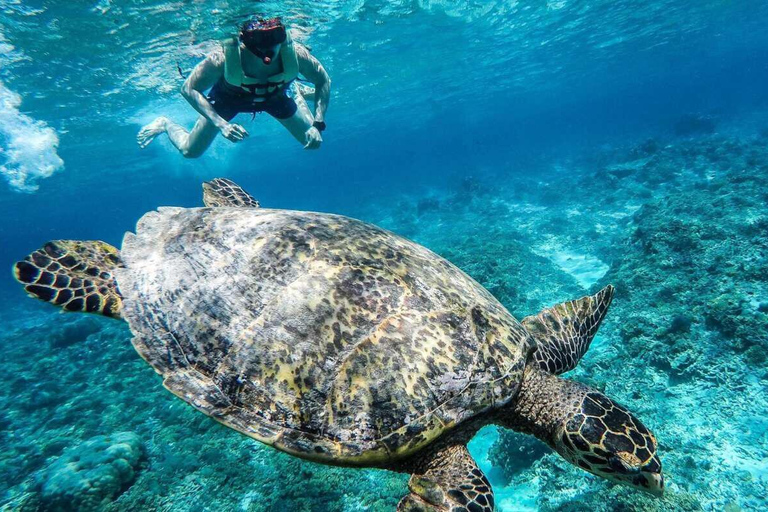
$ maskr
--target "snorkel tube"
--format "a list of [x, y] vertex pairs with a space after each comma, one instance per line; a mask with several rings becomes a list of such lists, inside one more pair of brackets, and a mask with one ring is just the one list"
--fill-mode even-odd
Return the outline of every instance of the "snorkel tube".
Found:
[[279, 45], [285, 42], [287, 37], [285, 27], [279, 17], [278, 18], [266, 19], [250, 20], [244, 23], [240, 30], [239, 39], [249, 51], [255, 55], [268, 65], [275, 57], [277, 53]]

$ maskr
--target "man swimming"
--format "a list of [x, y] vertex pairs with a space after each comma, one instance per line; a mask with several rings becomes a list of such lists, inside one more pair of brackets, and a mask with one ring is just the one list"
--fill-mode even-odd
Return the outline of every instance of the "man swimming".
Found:
[[[198, 158], [205, 152], [219, 132], [231, 142], [240, 142], [249, 135], [241, 125], [229, 122], [239, 113], [267, 112], [276, 119], [307, 149], [317, 149], [323, 141], [321, 133], [326, 127], [324, 119], [330, 96], [330, 78], [321, 64], [304, 46], [293, 42], [279, 18], [265, 20], [250, 20], [243, 24], [237, 36], [223, 42], [221, 48], [208, 56], [195, 67], [182, 86], [181, 94], [201, 115], [190, 132], [162, 115], [141, 129], [137, 137], [138, 146], [145, 149], [159, 134], [166, 133], [173, 144], [185, 158]], [[315, 111], [313, 116], [304, 98], [304, 94], [311, 94], [311, 88], [293, 84], [293, 97], [288, 95], [289, 89], [300, 74], [313, 83]], [[210, 88], [208, 96], [203, 93]]]

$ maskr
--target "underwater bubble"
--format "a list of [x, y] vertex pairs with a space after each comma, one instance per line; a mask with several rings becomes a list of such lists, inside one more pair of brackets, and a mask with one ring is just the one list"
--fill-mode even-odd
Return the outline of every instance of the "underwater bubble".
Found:
[[38, 181], [51, 176], [64, 167], [64, 163], [57, 153], [59, 139], [55, 130], [41, 121], [36, 120], [20, 112], [21, 96], [8, 88], [0, 81], [0, 172], [8, 182], [12, 189], [21, 192], [35, 192], [38, 188]]

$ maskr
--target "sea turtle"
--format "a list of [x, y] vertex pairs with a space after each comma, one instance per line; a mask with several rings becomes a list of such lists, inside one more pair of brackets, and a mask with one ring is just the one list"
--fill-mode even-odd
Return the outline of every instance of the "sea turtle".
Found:
[[91, 312], [128, 321], [136, 351], [161, 375], [166, 388], [193, 407], [241, 433], [295, 456], [332, 465], [383, 468], [411, 474], [409, 493], [399, 502], [398, 511], [488, 511], [494, 508], [492, 488], [465, 445], [482, 426], [492, 424], [535, 435], [571, 463], [602, 477], [660, 495], [664, 486], [656, 439], [637, 418], [599, 391], [557, 376], [575, 367], [585, 353], [613, 298], [610, 284], [596, 294], [549, 308], [518, 322], [488, 291], [446, 260], [419, 245], [373, 225], [339, 215], [260, 208], [258, 202], [230, 180], [218, 179], [203, 184], [205, 208], [161, 208], [143, 215], [134, 233], [126, 233], [121, 250], [97, 241], [51, 241], [15, 265], [15, 276], [30, 294], [71, 311]]

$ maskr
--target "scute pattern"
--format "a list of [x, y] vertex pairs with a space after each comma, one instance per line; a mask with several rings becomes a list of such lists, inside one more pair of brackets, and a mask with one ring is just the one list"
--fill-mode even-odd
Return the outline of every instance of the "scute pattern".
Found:
[[556, 375], [572, 370], [587, 351], [612, 301], [614, 290], [613, 286], [608, 285], [596, 294], [560, 304], [544, 310], [537, 315], [524, 318], [522, 323], [537, 342], [538, 347], [535, 353], [535, 358], [540, 368]]
[[436, 511], [457, 512], [492, 512], [494, 508], [494, 495], [490, 483], [469, 453], [465, 445], [460, 444], [447, 447], [436, 453], [425, 453], [426, 467], [423, 472], [416, 473], [409, 479], [409, 488], [411, 492], [398, 503], [397, 512], [432, 512]]
[[376, 227], [349, 218], [325, 214], [249, 208], [166, 208], [144, 215], [135, 234], [126, 235], [121, 253], [127, 267], [117, 275], [125, 300], [125, 315], [136, 337], [133, 342], [139, 353], [162, 375], [167, 388], [203, 412], [244, 433], [296, 455], [328, 462], [373, 465], [413, 453], [443, 432], [480, 413], [507, 403], [516, 393], [533, 342], [523, 327], [484, 289], [450, 263], [422, 247]]
[[66, 311], [96, 313], [110, 317], [121, 318], [122, 299], [113, 276], [114, 269], [120, 265], [118, 250], [108, 244], [98, 241], [53, 240], [14, 265], [14, 277], [24, 285], [25, 290], [31, 295], [61, 307]]
[[238, 185], [229, 179], [223, 178], [216, 178], [203, 184], [203, 200], [205, 205], [209, 207], [244, 207], [259, 208], [259, 202]]
[[[661, 464], [656, 452], [656, 440], [649, 430], [623, 407], [597, 392], [591, 392], [584, 397], [581, 406], [582, 414], [578, 414], [566, 424], [561, 442], [567, 448], [569, 459], [583, 469], [609, 476], [615, 473], [624, 473], [642, 468], [647, 471], [656, 472], [661, 470]], [[647, 479], [639, 478], [638, 483], [647, 486]], [[617, 453], [618, 460], [611, 459], [610, 453]]]

